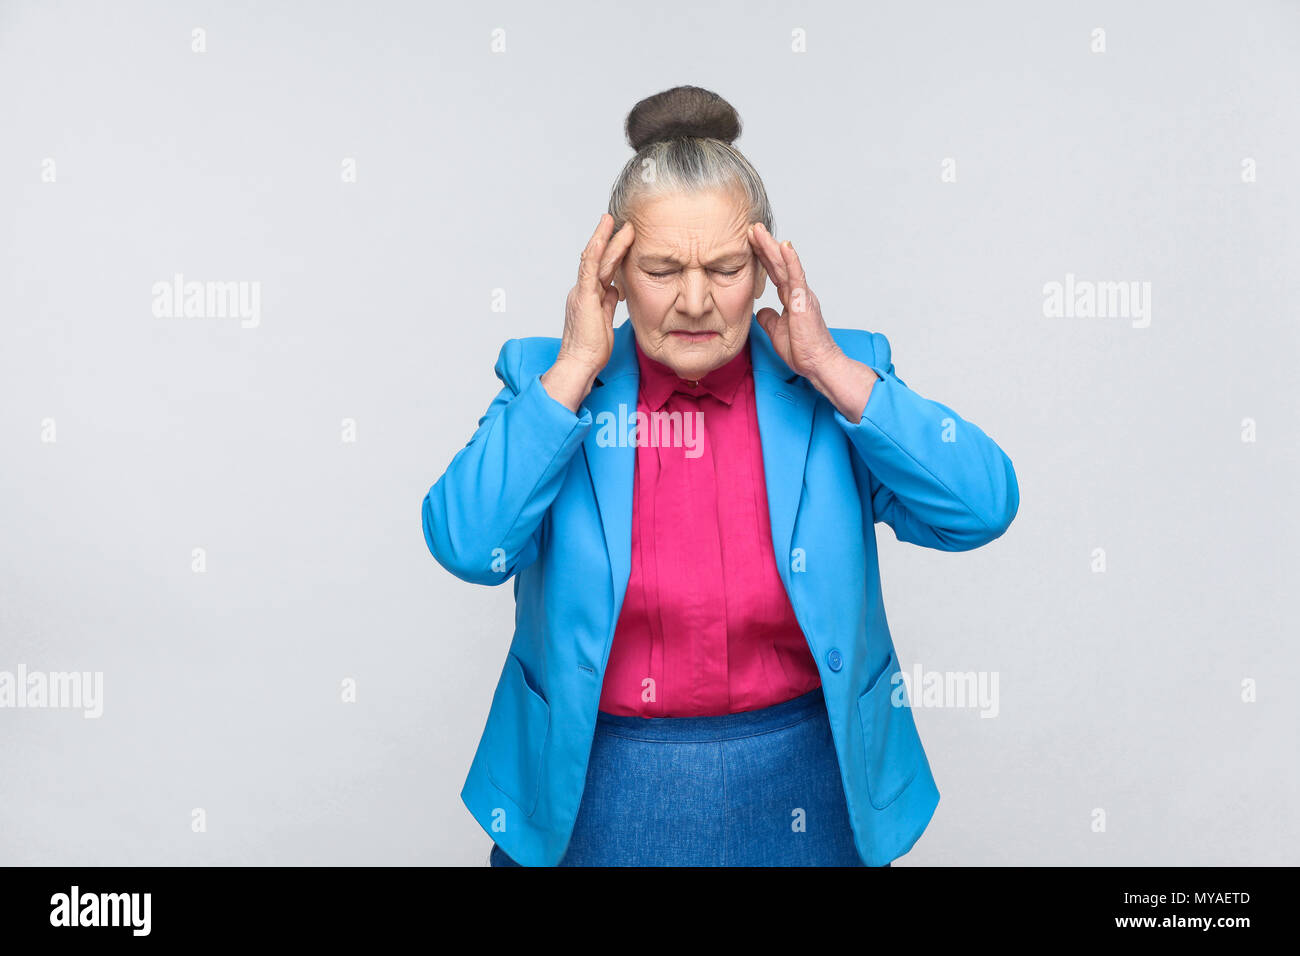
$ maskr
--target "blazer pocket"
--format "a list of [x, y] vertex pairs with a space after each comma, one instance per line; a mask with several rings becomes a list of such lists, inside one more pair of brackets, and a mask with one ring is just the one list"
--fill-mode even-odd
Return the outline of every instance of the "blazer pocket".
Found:
[[511, 651], [507, 657], [499, 688], [492, 705], [484, 735], [486, 743], [486, 766], [489, 779], [527, 815], [534, 813], [539, 792], [541, 761], [549, 727], [549, 706], [544, 697], [530, 686], [518, 657]]
[[[922, 753], [918, 735], [907, 697], [905, 684], [900, 680], [896, 685], [891, 678], [898, 672], [895, 652], [891, 649], [889, 657], [882, 671], [858, 698], [858, 713], [863, 734], [868, 792], [872, 807], [884, 810], [898, 797], [914, 778], [920, 768]], [[895, 703], [896, 695], [900, 703]]]

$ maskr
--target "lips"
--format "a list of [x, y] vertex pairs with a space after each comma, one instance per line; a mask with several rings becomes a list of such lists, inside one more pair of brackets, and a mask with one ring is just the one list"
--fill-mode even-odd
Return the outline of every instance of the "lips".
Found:
[[718, 335], [719, 333], [712, 331], [695, 332], [680, 330], [674, 330], [669, 334], [688, 341], [705, 341]]

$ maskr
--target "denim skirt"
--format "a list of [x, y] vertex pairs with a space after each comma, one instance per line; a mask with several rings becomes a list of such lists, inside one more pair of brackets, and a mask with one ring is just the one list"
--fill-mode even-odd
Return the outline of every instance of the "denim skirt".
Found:
[[[864, 866], [855, 846], [821, 687], [793, 699], [753, 711], [714, 716], [647, 718], [598, 712], [583, 796], [562, 866]], [[489, 858], [491, 866], [518, 866], [495, 842]]]

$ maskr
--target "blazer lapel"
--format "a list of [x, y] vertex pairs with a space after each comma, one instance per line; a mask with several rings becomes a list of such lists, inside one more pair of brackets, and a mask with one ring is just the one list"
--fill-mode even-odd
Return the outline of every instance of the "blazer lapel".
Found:
[[788, 593], [792, 593], [791, 582], [791, 546], [793, 531], [802, 493], [803, 479], [817, 397], [815, 390], [777, 355], [769, 337], [752, 316], [750, 335], [756, 404], [761, 440], [772, 537], [777, 567]]
[[636, 360], [634, 332], [629, 319], [615, 329], [611, 358], [598, 376], [584, 404], [592, 414], [593, 424], [582, 444], [599, 510], [611, 569], [615, 616], [622, 605], [630, 574], [631, 528], [636, 448], [629, 433], [634, 426], [640, 371]]

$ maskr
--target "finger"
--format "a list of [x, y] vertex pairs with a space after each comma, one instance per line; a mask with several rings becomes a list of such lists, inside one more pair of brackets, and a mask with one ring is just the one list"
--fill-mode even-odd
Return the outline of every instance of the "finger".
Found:
[[775, 324], [779, 318], [779, 314], [774, 310], [768, 307], [764, 307], [756, 313], [756, 320], [768, 335], [770, 339], [774, 337], [774, 332]]
[[613, 226], [613, 217], [607, 213], [603, 213], [595, 230], [584, 249], [580, 257], [579, 284], [593, 284], [598, 272], [599, 263]]
[[627, 221], [612, 238], [607, 247], [598, 272], [598, 279], [602, 286], [608, 285], [619, 264], [629, 249], [635, 238], [635, 231], [631, 221]]
[[807, 279], [800, 260], [791, 242], [787, 240], [779, 246], [789, 280], [792, 285], [807, 287]]
[[755, 223], [753, 227], [753, 240], [770, 278], [777, 284], [779, 289], [788, 284], [788, 276], [778, 243], [761, 223]]
[[773, 280], [773, 285], [779, 297], [783, 298], [783, 294], [780, 286], [775, 280], [773, 267], [766, 261], [764, 256], [759, 251], [755, 243], [755, 257], [758, 261], [756, 268], [761, 268], [766, 275]]
[[761, 224], [752, 223], [748, 231], [748, 239], [753, 250], [764, 270], [771, 279], [776, 283], [776, 269], [762, 239], [759, 234]]
[[772, 280], [778, 297], [783, 307], [788, 305], [788, 279], [780, 252], [770, 235], [759, 223], [754, 227], [755, 237], [753, 243], [767, 274]]
[[780, 250], [789, 280], [792, 299], [799, 307], [797, 311], [805, 312], [812, 310], [813, 306], [812, 296], [807, 284], [807, 280], [800, 260], [792, 245], [788, 240], [780, 245]]
[[589, 291], [596, 291], [596, 286], [600, 260], [613, 226], [613, 217], [604, 212], [595, 231], [581, 255], [578, 277], [578, 286]]

